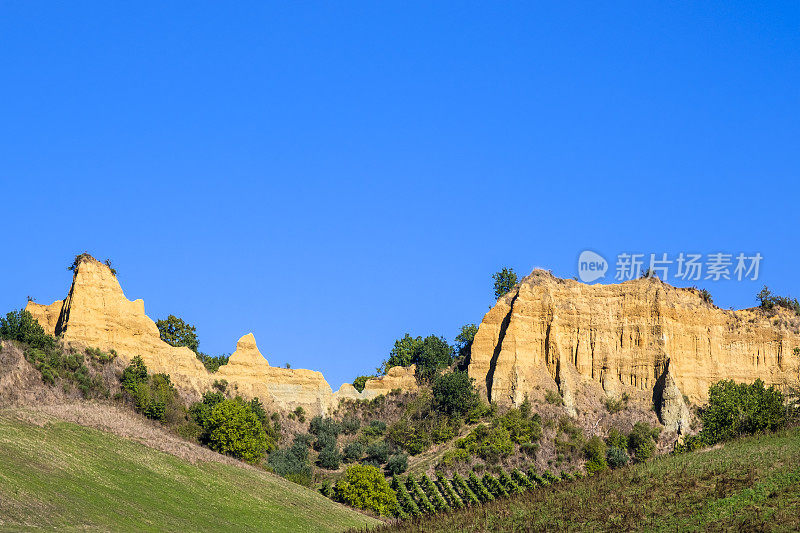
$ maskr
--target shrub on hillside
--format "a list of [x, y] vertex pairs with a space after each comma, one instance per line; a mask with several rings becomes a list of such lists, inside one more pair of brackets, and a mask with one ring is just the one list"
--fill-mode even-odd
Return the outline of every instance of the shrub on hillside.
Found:
[[456, 446], [465, 450], [473, 455], [477, 455], [488, 462], [494, 463], [498, 462], [501, 458], [510, 455], [514, 450], [514, 444], [508, 431], [501, 425], [496, 425], [492, 427], [482, 424], [473, 429], [467, 436], [457, 441]]
[[703, 424], [702, 436], [705, 443], [709, 445], [741, 435], [774, 430], [784, 426], [786, 419], [786, 412], [783, 394], [773, 386], [766, 387], [760, 379], [751, 384], [738, 384], [730, 380], [721, 381], [714, 384], [709, 388], [709, 404], [701, 413]]
[[362, 509], [371, 510], [381, 515], [390, 516], [395, 515], [399, 508], [396, 495], [387, 482], [380, 470], [371, 465], [350, 465], [345, 472], [343, 477], [336, 482], [335, 489], [336, 500], [351, 506]]
[[431, 445], [431, 437], [422, 427], [414, 424], [407, 419], [401, 419], [390, 426], [387, 430], [387, 439], [394, 444], [412, 455], [416, 455], [422, 452]]
[[538, 441], [542, 436], [541, 420], [538, 414], [528, 417], [524, 416], [522, 409], [511, 409], [499, 418], [499, 424], [508, 431], [512, 441], [518, 444], [526, 444]]
[[548, 404], [557, 405], [563, 405], [563, 398], [559, 392], [555, 390], [548, 390], [545, 394], [545, 400]]
[[341, 425], [342, 430], [344, 434], [350, 435], [354, 434], [360, 429], [361, 425], [361, 421], [359, 417], [355, 415], [349, 414], [343, 418]]
[[205, 419], [203, 439], [206, 444], [215, 451], [238, 458], [251, 463], [255, 463], [262, 459], [267, 452], [274, 448], [274, 442], [269, 441], [263, 426], [258, 417], [242, 399], [225, 399], [212, 408]]
[[274, 473], [299, 484], [307, 486], [311, 484], [312, 476], [312, 472], [311, 465], [308, 460], [309, 452], [309, 441], [302, 435], [297, 435], [290, 447], [274, 451], [269, 454], [267, 461], [268, 468]]
[[460, 448], [455, 448], [444, 453], [437, 465], [437, 469], [449, 470], [463, 464], [468, 464], [472, 459], [472, 455], [467, 450]]
[[435, 378], [432, 389], [435, 402], [438, 407], [451, 415], [463, 415], [470, 411], [480, 401], [473, 385], [473, 379], [468, 376], [466, 372], [458, 371], [452, 372], [440, 375]]
[[337, 446], [334, 442], [333, 444], [328, 445], [321, 450], [318, 457], [318, 463], [320, 467], [330, 470], [335, 470], [339, 468], [342, 458]]
[[385, 468], [388, 475], [396, 476], [405, 472], [408, 468], [408, 456], [403, 453], [398, 453], [391, 456], [388, 460]]
[[606, 461], [609, 467], [614, 468], [619, 468], [627, 465], [630, 461], [630, 457], [625, 449], [613, 446], [610, 446], [606, 452]]
[[607, 469], [608, 465], [606, 458], [606, 444], [600, 437], [596, 436], [591, 438], [584, 444], [583, 451], [586, 461], [585, 467], [588, 474], [592, 475]]
[[354, 441], [346, 445], [343, 450], [343, 458], [345, 462], [355, 462], [361, 459], [364, 453], [364, 445], [358, 441]]
[[309, 432], [313, 435], [330, 434], [328, 435], [338, 436], [341, 432], [341, 428], [340, 424], [330, 417], [323, 417], [319, 415], [313, 417], [309, 425]]
[[378, 467], [388, 461], [390, 451], [387, 443], [383, 441], [377, 441], [367, 446], [365, 453], [366, 453], [366, 457], [365, 464], [371, 464]]
[[655, 439], [659, 437], [660, 428], [655, 428], [644, 422], [637, 422], [627, 439], [628, 443], [628, 451], [633, 455], [635, 462], [642, 462], [654, 456], [656, 449], [656, 444]]
[[0, 338], [8, 340], [14, 340], [26, 344], [30, 347], [49, 352], [55, 350], [57, 346], [56, 339], [46, 333], [42, 327], [27, 310], [21, 310], [9, 312], [4, 318], [0, 317]]

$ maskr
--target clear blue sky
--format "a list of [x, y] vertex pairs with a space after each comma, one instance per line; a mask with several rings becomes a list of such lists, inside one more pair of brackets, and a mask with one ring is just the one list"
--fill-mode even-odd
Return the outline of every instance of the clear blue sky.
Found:
[[67, 294], [70, 258], [83, 250], [114, 262], [127, 297], [142, 298], [152, 319], [174, 313], [196, 324], [204, 352], [231, 352], [239, 336], [252, 331], [270, 363], [322, 370], [334, 388], [377, 366], [401, 334], [455, 336], [463, 323], [480, 321], [492, 302], [490, 274], [507, 264], [523, 274], [540, 265], [563, 277], [575, 276], [577, 255], [587, 247], [612, 258], [617, 252], [759, 252], [764, 256], [760, 281], [703, 283], [722, 307], [749, 307], [764, 282], [780, 293], [798, 296], [800, 167], [800, 5], [796, 2], [565, 3], [407, 2], [0, 2], [0, 212], [3, 221], [0, 309], [23, 307], [28, 294], [46, 304]]

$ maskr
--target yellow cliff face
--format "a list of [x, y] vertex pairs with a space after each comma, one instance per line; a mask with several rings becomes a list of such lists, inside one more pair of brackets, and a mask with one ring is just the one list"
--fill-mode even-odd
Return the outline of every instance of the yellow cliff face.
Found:
[[675, 288], [656, 279], [641, 279], [614, 285], [586, 285], [576, 281], [559, 279], [544, 271], [536, 270], [485, 314], [472, 346], [469, 373], [484, 396], [501, 404], [518, 404], [533, 391], [560, 388], [566, 404], [576, 388], [583, 385], [593, 386], [612, 397], [627, 392], [652, 391], [654, 398], [663, 396], [664, 407], [677, 418], [686, 418], [680, 399], [684, 394], [694, 403], [706, 402], [709, 384], [722, 379], [751, 382], [759, 378], [767, 383], [783, 386], [796, 383], [800, 377], [800, 364], [793, 350], [800, 346], [800, 319], [792, 313], [780, 309], [777, 316], [769, 317], [756, 310], [726, 311], [704, 302], [696, 290]]
[[239, 339], [235, 352], [231, 355], [228, 364], [221, 366], [214, 375], [218, 379], [224, 379], [234, 386], [235, 392], [251, 397], [270, 398], [285, 409], [293, 409], [300, 406], [312, 414], [325, 413], [332, 399], [332, 390], [320, 372], [302, 369], [290, 369], [271, 367], [258, 349], [253, 334], [247, 334]]
[[226, 379], [232, 392], [248, 398], [259, 397], [265, 404], [290, 409], [301, 406], [314, 415], [325, 413], [333, 399], [331, 389], [321, 373], [309, 370], [273, 368], [258, 351], [253, 334], [242, 336], [229, 362], [214, 373], [209, 373], [189, 348], [172, 346], [161, 340], [156, 324], [146, 315], [143, 300], [130, 301], [126, 298], [117, 279], [107, 266], [91, 258], [86, 258], [77, 265], [67, 299], [46, 306], [29, 302], [26, 308], [48, 333], [61, 336], [64, 342], [108, 350], [113, 349], [126, 361], [139, 354], [151, 372], [169, 374], [176, 385], [199, 394], [211, 388], [214, 380]]

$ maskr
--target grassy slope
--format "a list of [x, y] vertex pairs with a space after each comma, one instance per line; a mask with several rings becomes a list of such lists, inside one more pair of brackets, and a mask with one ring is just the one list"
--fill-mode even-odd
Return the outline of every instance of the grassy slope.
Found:
[[646, 463], [586, 479], [546, 488], [480, 507], [399, 524], [390, 529], [407, 531], [514, 531], [537, 530], [609, 531], [632, 530], [678, 531], [697, 530], [761, 530], [800, 531], [800, 428], [794, 428], [771, 435], [757, 436], [730, 442], [719, 448], [677, 456], [665, 456]]
[[115, 436], [69, 423], [58, 422], [41, 427], [14, 420], [0, 419], [0, 529], [17, 531], [23, 528], [173, 531], [335, 531], [378, 523], [372, 519], [334, 503], [314, 492], [259, 470], [223, 464], [206, 462], [193, 465], [178, 458]]

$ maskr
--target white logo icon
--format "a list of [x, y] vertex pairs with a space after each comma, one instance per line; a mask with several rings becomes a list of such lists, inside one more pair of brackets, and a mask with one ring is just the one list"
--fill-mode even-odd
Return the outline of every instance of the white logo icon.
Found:
[[608, 262], [600, 255], [592, 251], [586, 250], [580, 253], [578, 264], [578, 269], [579, 279], [585, 283], [589, 283], [604, 277], [608, 269]]

